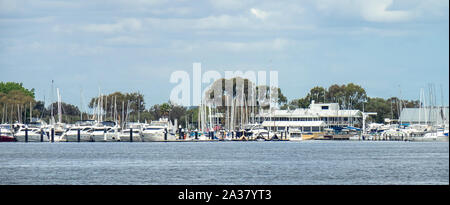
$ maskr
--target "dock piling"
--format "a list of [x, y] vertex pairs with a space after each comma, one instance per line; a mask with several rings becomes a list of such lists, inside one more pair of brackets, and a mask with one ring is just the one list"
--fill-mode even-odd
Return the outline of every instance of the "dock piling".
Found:
[[51, 131], [51, 141], [53, 144], [54, 140], [54, 134], [55, 136], [54, 128], [52, 128]]
[[130, 142], [133, 142], [133, 130], [134, 129], [130, 128]]
[[168, 132], [166, 127], [165, 129], [164, 136], [164, 140], [167, 141], [167, 132]]
[[77, 142], [80, 142], [80, 129], [77, 129]]
[[28, 142], [28, 128], [25, 128], [25, 142]]

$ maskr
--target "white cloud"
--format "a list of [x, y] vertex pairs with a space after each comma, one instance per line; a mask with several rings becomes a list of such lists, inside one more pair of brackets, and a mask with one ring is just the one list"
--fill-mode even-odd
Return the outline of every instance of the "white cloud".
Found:
[[89, 45], [74, 43], [63, 43], [65, 44], [57, 43], [52, 43], [36, 41], [31, 42], [17, 41], [14, 45], [6, 47], [6, 51], [9, 53], [15, 53], [19, 54], [30, 53], [34, 53], [45, 54], [43, 53], [51, 54], [56, 53], [60, 55], [62, 54], [66, 54], [74, 56], [87, 56], [100, 55], [112, 49], [103, 46]]
[[249, 23], [249, 19], [245, 17], [241, 16], [219, 15], [221, 16], [210, 16], [203, 18], [198, 19], [194, 21], [193, 27], [197, 29], [227, 29], [244, 27], [248, 25]]
[[258, 18], [263, 20], [267, 18], [269, 14], [266, 12], [262, 10], [254, 8], [251, 8], [250, 11], [254, 16]]
[[[275, 51], [281, 51], [285, 49], [289, 46], [294, 44], [295, 42], [287, 39], [277, 38], [272, 40], [252, 41], [248, 42], [248, 41], [243, 42], [229, 41], [213, 41], [205, 43], [202, 47], [206, 46], [208, 50], [219, 51], [243, 52], [257, 52], [266, 50]], [[194, 47], [195, 50], [195, 46]]]
[[111, 33], [127, 31], [133, 31], [140, 30], [142, 27], [141, 21], [137, 19], [133, 18], [130, 18], [126, 19], [122, 19], [117, 22], [118, 23], [110, 24], [90, 24], [82, 27], [82, 30], [89, 32], [94, 32]]
[[413, 16], [412, 12], [410, 11], [396, 10], [388, 10], [388, 7], [392, 5], [393, 1], [394, 0], [376, 0], [374, 1], [364, 1], [364, 2], [361, 6], [361, 13], [364, 19], [368, 21], [379, 22], [398, 22], [410, 20]]
[[109, 38], [105, 39], [105, 41], [107, 44], [116, 45], [141, 45], [148, 44], [150, 40], [146, 39], [142, 39], [134, 37], [126, 36], [119, 36], [117, 37]]
[[15, 12], [21, 9], [20, 2], [15, 0], [1, 0], [0, 3], [0, 13], [6, 13]]
[[214, 8], [218, 9], [237, 10], [241, 9], [248, 5], [248, 4], [252, 3], [251, 1], [235, 0], [210, 0], [210, 2]]
[[53, 17], [47, 16], [49, 17], [45, 17], [27, 18], [0, 18], [0, 23], [11, 23], [15, 24], [20, 23], [49, 23], [54, 21], [56, 19]]
[[393, 0], [345, 0], [341, 1], [327, 0], [320, 0], [316, 2], [316, 6], [320, 12], [333, 16], [341, 16], [341, 15], [350, 17], [357, 16], [361, 17], [365, 20], [371, 22], [401, 22], [410, 20], [415, 17], [414, 12], [410, 10], [391, 10], [390, 8], [393, 4]]

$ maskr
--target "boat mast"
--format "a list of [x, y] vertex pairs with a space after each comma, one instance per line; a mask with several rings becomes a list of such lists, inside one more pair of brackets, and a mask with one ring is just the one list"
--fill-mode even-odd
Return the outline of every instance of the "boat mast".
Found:
[[121, 127], [124, 128], [124, 101], [122, 101], [122, 114], [121, 123]]
[[138, 108], [138, 123], [140, 123], [140, 99], [138, 99], [137, 110]]
[[30, 124], [32, 121], [32, 103], [30, 100]]
[[114, 120], [116, 123], [117, 125], [117, 108], [116, 104], [117, 96], [114, 96]]
[[419, 105], [419, 118], [418, 123], [420, 126], [421, 122], [421, 118], [422, 106], [422, 87], [420, 90]]
[[50, 122], [51, 120], [51, 124], [54, 124], [54, 114], [53, 110], [54, 96], [54, 84], [53, 86], [54, 80], [52, 80], [51, 83], [51, 104], [50, 102], [51, 108], [51, 117]]
[[61, 100], [61, 96], [59, 90], [59, 88], [57, 88], [58, 105], [58, 123], [61, 123], [62, 121], [62, 115]]
[[441, 114], [443, 127], [445, 128], [446, 120], [447, 120], [444, 113], [444, 101], [442, 84], [440, 84], [441, 94], [441, 110], [440, 108]]
[[80, 121], [84, 120], [83, 119], [83, 110], [82, 95], [82, 88], [80, 88]]

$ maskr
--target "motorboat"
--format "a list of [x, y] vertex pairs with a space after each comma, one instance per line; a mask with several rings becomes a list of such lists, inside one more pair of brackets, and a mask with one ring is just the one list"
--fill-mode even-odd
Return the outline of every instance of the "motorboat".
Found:
[[411, 139], [414, 141], [418, 141], [427, 142], [432, 141], [445, 142], [449, 142], [448, 130], [439, 129], [435, 131], [427, 133], [421, 137], [420, 136], [414, 137]]
[[11, 125], [7, 124], [3, 124], [1, 125], [0, 126], [0, 142], [14, 142], [17, 140], [14, 137], [14, 131], [13, 133]]
[[16, 134], [14, 136], [18, 142], [40, 142], [42, 137], [42, 141], [46, 141], [47, 142], [49, 141], [48, 137], [44, 132], [44, 131], [39, 128], [30, 128], [26, 127], [24, 128], [20, 128]]
[[301, 130], [297, 129], [289, 129], [289, 141], [300, 141], [304, 140], [302, 138], [302, 134]]
[[71, 142], [77, 142], [78, 140], [78, 131], [80, 134], [80, 142], [90, 142], [92, 141], [91, 134], [93, 130], [93, 128], [89, 126], [75, 126], [73, 127], [72, 127], [68, 130], [61, 136], [60, 141]]
[[176, 141], [176, 137], [175, 133], [171, 133], [172, 128], [171, 130], [168, 119], [159, 119], [161, 120], [151, 122], [150, 125], [144, 127], [142, 133], [142, 141], [145, 142], [166, 141]]
[[94, 126], [91, 133], [91, 137], [92, 141], [97, 142], [104, 142], [108, 141], [106, 133], [114, 127], [116, 126], [116, 123], [111, 121], [106, 121], [99, 123]]
[[137, 142], [142, 142], [142, 138], [141, 135], [142, 133], [140, 129], [136, 129], [128, 128], [129, 129], [124, 129], [119, 135], [119, 141], [124, 142], [132, 142], [130, 141]]
[[112, 142], [119, 141], [120, 139], [120, 128], [117, 126], [110, 128], [104, 135], [104, 140], [108, 142]]
[[125, 127], [127, 127], [121, 131], [119, 135], [119, 140], [122, 142], [132, 142], [130, 141], [137, 142], [142, 142], [142, 133], [143, 125], [142, 123], [138, 123], [128, 122]]

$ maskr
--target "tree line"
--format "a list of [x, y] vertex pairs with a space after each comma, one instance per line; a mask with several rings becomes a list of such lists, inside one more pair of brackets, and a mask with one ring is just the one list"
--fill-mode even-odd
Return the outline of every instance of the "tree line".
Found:
[[364, 88], [358, 85], [351, 83], [340, 85], [334, 84], [327, 88], [324, 88], [319, 86], [313, 87], [305, 97], [291, 100], [290, 102], [282, 105], [280, 109], [285, 109], [308, 108], [313, 100], [317, 103], [338, 103], [341, 110], [342, 109], [355, 109], [367, 112], [377, 112], [377, 116], [372, 116], [369, 118], [378, 123], [383, 123], [385, 118], [394, 119], [398, 119], [403, 108], [416, 108], [420, 106], [420, 101], [416, 100], [402, 100], [396, 97], [387, 98], [387, 99], [376, 97], [368, 97]]
[[[377, 97], [372, 98], [367, 96], [365, 89], [358, 85], [351, 83], [344, 85], [340, 85], [334, 84], [327, 88], [318, 86], [314, 87], [302, 98], [295, 99], [288, 101], [279, 88], [275, 88], [278, 92], [278, 97], [277, 101], [280, 105], [280, 109], [287, 109], [308, 108], [313, 100], [317, 103], [338, 103], [341, 109], [356, 109], [367, 112], [377, 112], [377, 115], [371, 117], [372, 121], [382, 123], [385, 118], [398, 119], [402, 108], [406, 108], [419, 107], [421, 103], [417, 100], [401, 100], [395, 97], [385, 99]], [[115, 92], [110, 94], [92, 98], [87, 106], [92, 109], [101, 108], [105, 114], [103, 120], [121, 120], [147, 122], [158, 119], [162, 117], [168, 118], [173, 122], [176, 118], [179, 124], [185, 127], [185, 122], [197, 123], [198, 115], [198, 107], [187, 107], [176, 105], [170, 102], [152, 105], [147, 110], [143, 94], [137, 93], [127, 93]], [[33, 118], [38, 118], [48, 122], [52, 115], [57, 116], [57, 103], [55, 102], [46, 107], [44, 102], [35, 100], [35, 90], [24, 88], [22, 83], [10, 82], [0, 82], [0, 110], [2, 123], [20, 121], [25, 123], [29, 122], [30, 106]], [[63, 115], [62, 120], [66, 123], [73, 123], [79, 120], [91, 119], [95, 117], [95, 113], [89, 113], [82, 111], [76, 106], [62, 101], [61, 108]], [[244, 95], [247, 96], [250, 91], [248, 86], [250, 82], [244, 78]], [[233, 81], [233, 97], [237, 96], [236, 89], [236, 78], [228, 80]], [[220, 79], [222, 87], [218, 88], [225, 92], [225, 86], [226, 79]], [[217, 110], [225, 110], [224, 105]], [[256, 93], [262, 88], [257, 86]], [[209, 98], [213, 99], [214, 95], [210, 94]], [[212, 86], [213, 89], [216, 84], [221, 85], [216, 82]], [[266, 91], [270, 89], [267, 87]]]

